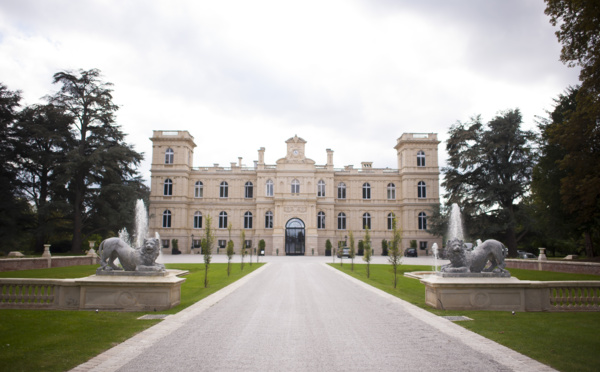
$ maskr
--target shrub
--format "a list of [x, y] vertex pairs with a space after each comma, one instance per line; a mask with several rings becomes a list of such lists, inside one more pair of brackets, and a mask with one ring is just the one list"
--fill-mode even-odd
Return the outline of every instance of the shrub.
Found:
[[362, 240], [358, 242], [358, 247], [357, 256], [363, 256], [364, 254], [364, 243]]
[[381, 241], [382, 251], [382, 256], [388, 256], [388, 243], [385, 239]]
[[328, 239], [327, 239], [325, 247], [325, 255], [327, 256], [331, 256], [332, 244], [330, 240]]

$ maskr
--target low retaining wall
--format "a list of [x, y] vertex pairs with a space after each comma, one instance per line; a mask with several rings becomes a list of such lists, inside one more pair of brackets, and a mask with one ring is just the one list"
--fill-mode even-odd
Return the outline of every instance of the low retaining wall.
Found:
[[542, 261], [534, 260], [511, 259], [506, 259], [505, 261], [507, 265], [506, 268], [513, 268], [530, 270], [545, 271], [572, 273], [585, 274], [600, 275], [600, 263], [582, 262], [555, 261], [551, 260]]
[[99, 264], [99, 258], [96, 256], [57, 256], [56, 257], [24, 258], [14, 258], [0, 259], [0, 272], [7, 271], [13, 271], [60, 267], [84, 265], [95, 265]]

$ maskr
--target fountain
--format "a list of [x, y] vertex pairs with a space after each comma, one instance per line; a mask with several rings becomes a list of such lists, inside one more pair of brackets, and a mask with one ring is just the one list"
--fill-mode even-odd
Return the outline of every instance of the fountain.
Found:
[[434, 262], [436, 270], [433, 274], [421, 278], [421, 282], [426, 285], [426, 303], [438, 309], [455, 310], [518, 310], [525, 308], [525, 289], [522, 282], [515, 278], [511, 278], [510, 274], [506, 269], [504, 260], [506, 249], [502, 243], [492, 239], [482, 242], [478, 239], [476, 247], [472, 250], [465, 245], [465, 240], [460, 209], [457, 204], [452, 204], [451, 214], [445, 251], [445, 258], [451, 262], [443, 266], [437, 272], [437, 247], [434, 248]]

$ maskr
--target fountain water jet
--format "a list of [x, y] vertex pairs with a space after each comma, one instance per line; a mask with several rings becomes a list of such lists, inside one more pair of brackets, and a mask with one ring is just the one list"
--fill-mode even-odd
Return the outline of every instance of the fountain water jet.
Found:
[[464, 242], [464, 236], [462, 223], [461, 212], [459, 206], [454, 202], [451, 207], [450, 217], [449, 224], [448, 233], [448, 237], [447, 235], [448, 240], [454, 239], [463, 240]]

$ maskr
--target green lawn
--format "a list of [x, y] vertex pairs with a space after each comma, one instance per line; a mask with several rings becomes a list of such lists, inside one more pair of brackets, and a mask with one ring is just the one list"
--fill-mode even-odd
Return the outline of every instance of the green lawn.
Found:
[[[435, 310], [425, 304], [425, 287], [418, 280], [404, 277], [404, 272], [432, 270], [430, 266], [400, 266], [397, 289], [393, 289], [393, 273], [391, 265], [371, 265], [371, 277], [366, 279], [366, 265], [354, 265], [354, 272], [350, 272], [350, 266], [347, 262], [342, 267], [337, 263], [332, 266], [354, 277], [395, 296], [438, 315], [466, 315], [474, 321], [457, 322], [457, 324], [561, 371], [600, 371], [600, 360], [597, 354], [600, 349], [600, 312], [590, 313], [554, 313], [538, 312], [518, 313], [514, 316], [509, 312], [487, 311], [449, 311]], [[600, 276], [510, 269], [512, 275], [522, 280], [539, 280], [544, 281], [567, 280], [600, 280]]]
[[[160, 320], [136, 320], [146, 312], [134, 312], [130, 313], [118, 312], [64, 311], [40, 310], [0, 310], [0, 371], [62, 371], [71, 369], [110, 348], [157, 323]], [[239, 263], [232, 264], [231, 276], [227, 277], [225, 264], [212, 263], [209, 270], [209, 288], [203, 288], [204, 264], [168, 264], [166, 268], [188, 270], [189, 274], [185, 276], [186, 282], [182, 284], [181, 304], [174, 308], [160, 313], [170, 314], [175, 313], [230, 284], [263, 265], [254, 263], [250, 267], [246, 262], [242, 273]], [[74, 266], [72, 267], [5, 272], [0, 273], [0, 277], [41, 278], [75, 278], [88, 276], [94, 274], [97, 266]]]

